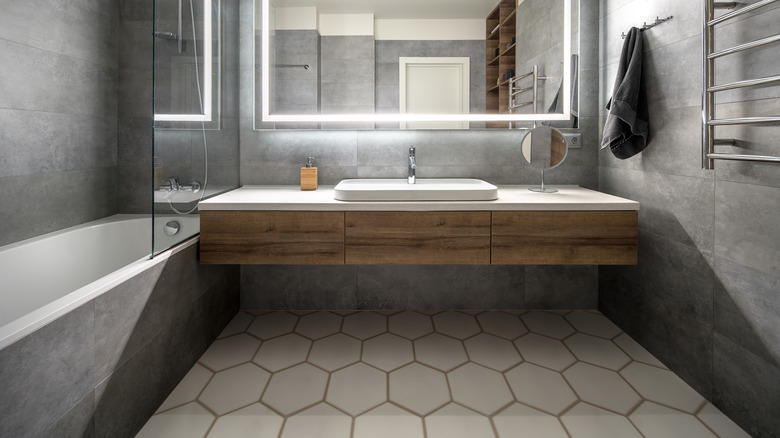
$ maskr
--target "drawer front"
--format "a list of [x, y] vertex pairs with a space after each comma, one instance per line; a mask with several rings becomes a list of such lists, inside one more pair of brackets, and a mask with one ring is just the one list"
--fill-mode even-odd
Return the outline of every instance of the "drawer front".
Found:
[[200, 245], [201, 263], [210, 264], [344, 264], [344, 212], [249, 211], [202, 211], [201, 216], [201, 240]]
[[579, 264], [628, 265], [637, 264], [638, 211], [553, 211], [551, 212], [493, 212], [492, 227], [492, 264]]
[[346, 254], [345, 259], [347, 264], [490, 264], [490, 212], [346, 212]]

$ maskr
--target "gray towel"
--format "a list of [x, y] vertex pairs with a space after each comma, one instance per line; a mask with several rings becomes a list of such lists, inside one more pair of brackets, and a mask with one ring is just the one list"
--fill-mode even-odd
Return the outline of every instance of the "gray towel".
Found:
[[[578, 124], [578, 55], [574, 53], [571, 57], [571, 118], [563, 121], [553, 121], [543, 122], [542, 125], [558, 128], [576, 128]], [[547, 112], [550, 113], [563, 113], [563, 101], [562, 97], [563, 89], [563, 80]]]
[[601, 149], [608, 147], [617, 158], [624, 159], [634, 156], [646, 148], [648, 140], [649, 128], [648, 108], [642, 71], [643, 43], [640, 30], [634, 27], [629, 31], [623, 46], [612, 96], [606, 107], [610, 111], [605, 124]]

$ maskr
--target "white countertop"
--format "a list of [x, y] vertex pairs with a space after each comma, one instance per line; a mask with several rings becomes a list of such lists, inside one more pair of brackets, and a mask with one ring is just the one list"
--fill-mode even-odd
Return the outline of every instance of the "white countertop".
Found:
[[320, 211], [571, 211], [640, 210], [638, 202], [576, 186], [548, 185], [560, 191], [552, 194], [530, 192], [527, 186], [514, 185], [498, 186], [498, 199], [491, 201], [375, 201], [369, 202], [339, 201], [334, 199], [334, 186], [321, 186], [315, 191], [301, 191], [299, 186], [245, 186], [200, 202], [199, 211], [229, 210]]

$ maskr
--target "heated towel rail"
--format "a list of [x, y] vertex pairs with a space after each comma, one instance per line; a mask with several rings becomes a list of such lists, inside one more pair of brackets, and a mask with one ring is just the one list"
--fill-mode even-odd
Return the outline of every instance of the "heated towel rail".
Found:
[[[532, 71], [515, 77], [509, 80], [509, 90], [508, 97], [509, 101], [508, 108], [509, 114], [514, 113], [517, 109], [528, 106], [532, 106], [531, 114], [535, 114], [537, 109], [538, 95], [538, 81], [548, 79], [548, 77], [539, 75], [538, 69], [538, 65], [533, 65]], [[528, 101], [517, 103], [516, 96], [527, 92], [532, 91], [532, 97], [530, 101]], [[517, 88], [517, 82], [529, 77], [533, 77], [532, 85], [524, 88]], [[510, 122], [510, 130], [513, 126], [511, 122]]]
[[715, 145], [736, 144], [736, 139], [721, 139], [715, 138], [715, 127], [719, 126], [738, 125], [775, 124], [780, 123], [780, 115], [776, 115], [760, 117], [751, 117], [715, 119], [714, 96], [717, 92], [741, 88], [770, 84], [780, 82], [780, 75], [751, 79], [716, 85], [714, 83], [714, 63], [715, 59], [735, 53], [780, 41], [780, 34], [774, 35], [722, 50], [713, 51], [714, 43], [714, 29], [716, 25], [773, 3], [778, 0], [761, 0], [715, 18], [714, 13], [715, 9], [734, 8], [740, 3], [715, 2], [712, 0], [703, 0], [704, 7], [703, 16], [703, 39], [702, 122], [702, 169], [713, 169], [713, 160], [729, 160], [780, 163], [780, 156], [752, 155], [715, 152]]

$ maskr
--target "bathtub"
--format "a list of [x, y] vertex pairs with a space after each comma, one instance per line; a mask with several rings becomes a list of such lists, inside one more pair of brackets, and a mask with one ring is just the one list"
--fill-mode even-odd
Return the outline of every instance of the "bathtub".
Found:
[[[116, 215], [6, 246], [0, 248], [0, 350], [143, 271], [164, 261], [174, 253], [194, 243], [198, 239], [189, 239], [185, 245], [161, 252], [152, 259], [152, 223], [150, 215]], [[198, 215], [182, 216], [159, 216], [155, 217], [156, 248], [168, 248], [182, 240], [182, 236], [192, 236], [198, 233], [199, 221]], [[167, 236], [164, 232], [165, 223], [177, 221], [180, 228], [176, 236]]]

